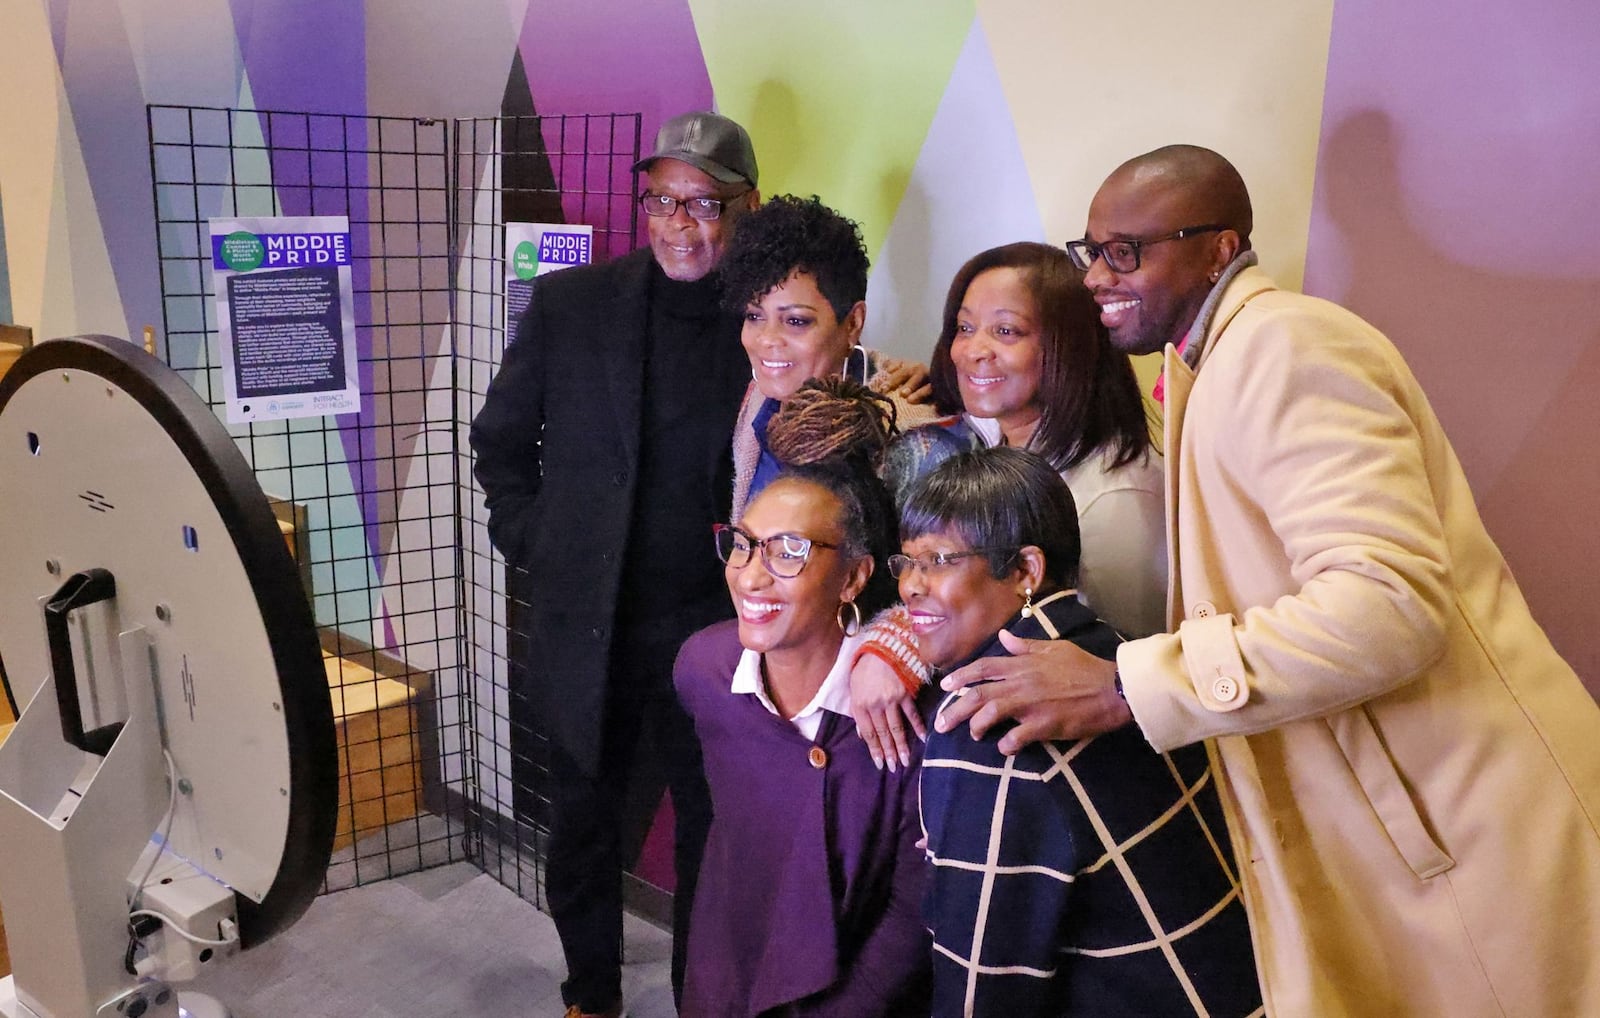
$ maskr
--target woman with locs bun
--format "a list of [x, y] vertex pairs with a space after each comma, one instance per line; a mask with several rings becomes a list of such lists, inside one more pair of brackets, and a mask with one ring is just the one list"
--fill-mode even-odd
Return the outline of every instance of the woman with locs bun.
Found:
[[769, 421], [765, 444], [781, 466], [734, 523], [718, 527], [716, 541], [737, 617], [694, 634], [679, 654], [673, 682], [701, 742], [714, 813], [694, 902], [681, 1014], [741, 1017], [771, 1014], [857, 1018], [927, 1016], [930, 943], [920, 909], [927, 866], [918, 842], [917, 761], [895, 774], [876, 768], [850, 719], [848, 674], [865, 619], [894, 600], [894, 583], [884, 563], [895, 546], [893, 503], [876, 475], [882, 452], [895, 430], [893, 402], [849, 379], [804, 382]]

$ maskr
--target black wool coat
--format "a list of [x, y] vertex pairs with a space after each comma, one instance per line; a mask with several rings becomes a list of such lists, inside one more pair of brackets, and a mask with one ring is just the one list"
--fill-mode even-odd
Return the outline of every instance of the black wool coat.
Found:
[[[597, 770], [617, 608], [634, 505], [651, 494], [638, 490], [652, 255], [645, 248], [608, 263], [559, 271], [535, 279], [531, 301], [470, 430], [476, 476], [485, 493], [490, 539], [507, 560], [509, 592], [524, 604], [526, 691], [548, 736], [590, 772]], [[726, 425], [717, 432], [731, 437], [738, 408], [750, 378], [748, 360], [740, 344], [740, 317], [730, 313], [705, 351], [702, 411]], [[715, 458], [713, 504], [725, 518], [730, 500], [732, 469], [729, 441], [706, 451]], [[684, 636], [732, 612], [725, 598], [673, 618]]]

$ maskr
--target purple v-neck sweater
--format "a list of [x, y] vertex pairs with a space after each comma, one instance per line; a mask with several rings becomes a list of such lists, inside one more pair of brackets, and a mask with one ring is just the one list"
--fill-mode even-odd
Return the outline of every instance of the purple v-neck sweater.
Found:
[[750, 1018], [778, 1008], [777, 1014], [853, 1018], [926, 1014], [930, 941], [920, 911], [927, 863], [916, 843], [921, 834], [917, 805], [920, 747], [910, 769], [877, 771], [850, 718], [827, 712], [814, 743], [764, 707], [753, 695], [731, 693], [732, 677], [742, 651], [735, 620], [702, 629], [686, 642], [675, 665], [675, 685], [702, 743], [714, 814], [692, 913], [682, 1013], [700, 1018]]

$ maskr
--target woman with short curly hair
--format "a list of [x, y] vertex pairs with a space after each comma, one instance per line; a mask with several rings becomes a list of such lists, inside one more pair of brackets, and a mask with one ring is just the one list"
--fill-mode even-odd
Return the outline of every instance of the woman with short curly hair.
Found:
[[[752, 378], [734, 434], [735, 474], [732, 515], [737, 518], [749, 500], [778, 475], [778, 461], [766, 447], [765, 432], [773, 413], [809, 379], [843, 374], [887, 395], [905, 379], [905, 365], [861, 346], [869, 261], [858, 225], [813, 197], [776, 196], [742, 220], [721, 265], [725, 305], [745, 316], [741, 338], [752, 366]], [[896, 406], [899, 424], [909, 425], [930, 419], [933, 414], [897, 397]]]

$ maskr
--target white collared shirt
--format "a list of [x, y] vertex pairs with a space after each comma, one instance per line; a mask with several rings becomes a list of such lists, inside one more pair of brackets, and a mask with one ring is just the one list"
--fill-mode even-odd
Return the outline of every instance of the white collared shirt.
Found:
[[[847, 717], [851, 717], [851, 703], [849, 682], [850, 668], [857, 650], [864, 641], [864, 636], [859, 633], [855, 636], [845, 638], [834, 664], [811, 701], [789, 720], [802, 735], [814, 742], [820, 729], [823, 709]], [[737, 694], [753, 694], [771, 714], [781, 716], [776, 706], [767, 694], [761, 675], [761, 654], [747, 649], [742, 652], [732, 680], [730, 692]]]

